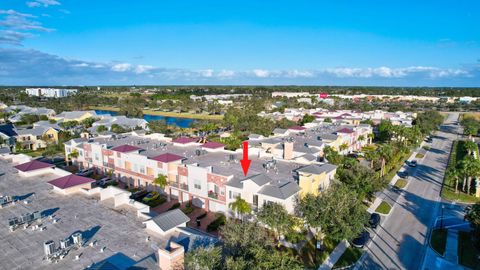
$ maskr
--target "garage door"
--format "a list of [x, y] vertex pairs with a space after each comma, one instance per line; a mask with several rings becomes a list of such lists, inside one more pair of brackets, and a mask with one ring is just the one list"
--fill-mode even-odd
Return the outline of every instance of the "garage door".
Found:
[[213, 212], [220, 212], [225, 213], [226, 211], [226, 205], [224, 204], [213, 201], [209, 201], [209, 210]]
[[185, 192], [183, 192], [182, 197], [184, 202], [191, 200], [190, 199], [190, 194]]

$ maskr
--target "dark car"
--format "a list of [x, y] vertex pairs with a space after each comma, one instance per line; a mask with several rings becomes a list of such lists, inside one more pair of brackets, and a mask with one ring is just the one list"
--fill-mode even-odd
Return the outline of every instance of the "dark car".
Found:
[[407, 164], [411, 167], [416, 167], [417, 165], [417, 161], [415, 160], [411, 161]]
[[140, 190], [135, 192], [129, 197], [134, 200], [139, 200], [146, 196], [148, 193], [148, 191], [144, 190]]
[[376, 229], [379, 224], [381, 220], [381, 216], [377, 213], [372, 213], [370, 216], [369, 221], [369, 225], [372, 229]]
[[351, 241], [352, 246], [353, 246], [357, 248], [362, 248], [367, 244], [370, 239], [370, 233], [367, 231], [363, 231], [359, 236]]
[[403, 172], [398, 172], [397, 175], [402, 178], [407, 178], [408, 176], [408, 172], [406, 171], [401, 171]]
[[89, 169], [85, 169], [78, 172], [75, 174], [77, 175], [85, 177], [89, 177], [89, 176], [93, 175], [94, 171], [93, 172], [93, 168], [87, 168]]

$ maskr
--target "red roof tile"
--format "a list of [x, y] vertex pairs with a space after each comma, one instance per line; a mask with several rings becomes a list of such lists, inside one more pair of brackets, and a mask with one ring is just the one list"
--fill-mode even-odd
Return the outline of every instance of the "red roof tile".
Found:
[[119, 146], [113, 147], [111, 150], [123, 153], [125, 153], [140, 150], [141, 148], [135, 146], [129, 145], [121, 145]]
[[66, 176], [55, 179], [48, 182], [48, 183], [61, 189], [65, 189], [84, 184], [95, 182], [96, 181], [91, 178], [89, 178], [80, 176], [73, 174], [71, 174]]
[[208, 142], [204, 144], [203, 143], [202, 147], [211, 149], [222, 148], [225, 146], [224, 144], [216, 142]]
[[185, 144], [195, 142], [197, 141], [197, 139], [188, 137], [181, 137], [177, 138], [171, 141], [174, 143], [176, 143]]
[[165, 163], [167, 163], [171, 162], [185, 159], [185, 157], [169, 153], [165, 153], [151, 158], [150, 159], [158, 161]]
[[353, 133], [355, 132], [351, 129], [347, 128], [343, 128], [343, 129], [337, 131], [337, 133]]
[[52, 167], [54, 167], [54, 165], [47, 163], [35, 160], [32, 160], [32, 161], [14, 166], [17, 169], [23, 172], [33, 171], [36, 170]]

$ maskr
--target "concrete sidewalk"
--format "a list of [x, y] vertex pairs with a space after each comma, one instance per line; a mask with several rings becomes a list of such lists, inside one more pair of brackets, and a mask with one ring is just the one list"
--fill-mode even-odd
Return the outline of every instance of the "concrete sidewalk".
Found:
[[345, 251], [350, 245], [345, 239], [338, 244], [332, 252], [323, 263], [319, 266], [318, 270], [330, 270], [335, 264], [343, 254]]

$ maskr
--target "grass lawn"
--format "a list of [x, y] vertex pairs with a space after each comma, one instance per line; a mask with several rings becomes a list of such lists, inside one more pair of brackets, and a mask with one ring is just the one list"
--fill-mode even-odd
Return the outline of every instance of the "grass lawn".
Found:
[[421, 159], [426, 155], [419, 153], [417, 153], [416, 156], [417, 159]]
[[[144, 115], [145, 114], [161, 116], [169, 117], [186, 118], [196, 119], [211, 120], [221, 120], [223, 119], [223, 115], [212, 115], [206, 114], [186, 113], [168, 112], [149, 110], [143, 110]], [[90, 109], [104, 110], [113, 111], [119, 111], [119, 108], [112, 107], [108, 106], [91, 106]]]
[[383, 201], [382, 201], [379, 206], [375, 209], [375, 212], [382, 214], [388, 215], [391, 209], [391, 207], [387, 202]]
[[41, 149], [36, 151], [28, 150], [17, 150], [16, 153], [20, 153], [28, 155], [32, 157], [37, 157], [42, 156], [42, 154], [44, 150], [45, 149]]
[[459, 263], [464, 266], [471, 268], [471, 269], [480, 270], [480, 261], [478, 258], [480, 255], [480, 250], [476, 249], [472, 240], [472, 233], [464, 232], [459, 232], [458, 254], [459, 258]]
[[348, 247], [333, 267], [333, 269], [338, 268], [346, 267], [356, 263], [362, 255], [364, 250], [352, 247]]
[[407, 180], [406, 180], [402, 178], [398, 179], [395, 183], [395, 186], [398, 188], [404, 188], [407, 184], [408, 183]]
[[301, 250], [299, 256], [304, 264], [306, 268], [317, 268], [328, 256], [338, 244], [340, 242], [329, 239], [324, 239], [322, 249], [324, 250], [320, 251], [316, 250], [316, 239], [312, 239], [307, 242]]
[[431, 247], [437, 252], [443, 256], [445, 251], [446, 246], [447, 234], [447, 229], [436, 229], [432, 231], [430, 242]]
[[[441, 196], [443, 198], [452, 201], [458, 201], [467, 203], [471, 203], [480, 202], [480, 198], [478, 198], [472, 195], [469, 195], [459, 190], [458, 193], [455, 193], [455, 183], [454, 179], [450, 179], [445, 176]], [[455, 141], [453, 144], [450, 158], [448, 168], [455, 167], [459, 168], [460, 166], [459, 164], [461, 160], [463, 160], [467, 154], [467, 152], [464, 146], [465, 141]], [[461, 182], [460, 180], [459, 187], [462, 186]]]

